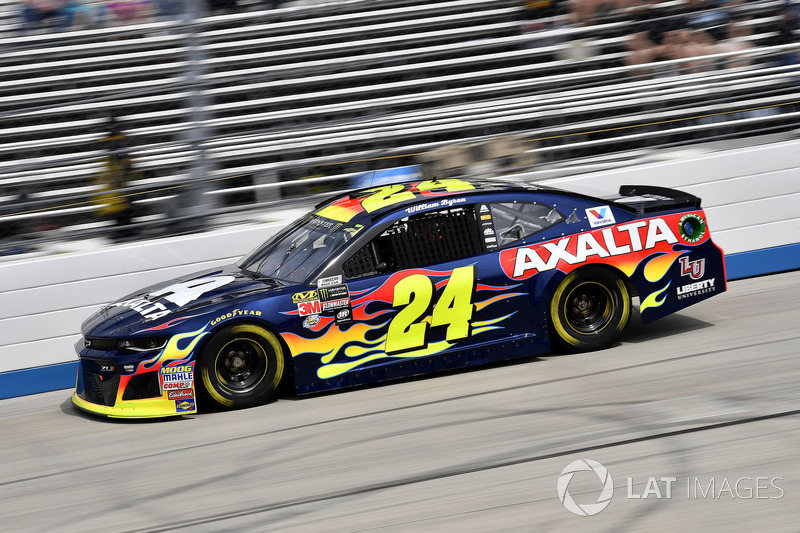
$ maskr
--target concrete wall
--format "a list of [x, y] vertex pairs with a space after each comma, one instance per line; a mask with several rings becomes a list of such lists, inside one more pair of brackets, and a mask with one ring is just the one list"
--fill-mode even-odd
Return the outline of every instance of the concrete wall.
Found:
[[[80, 324], [104, 304], [150, 284], [177, 276], [233, 262], [265, 240], [291, 220], [287, 219], [276, 223], [251, 225], [214, 232], [111, 247], [92, 252], [73, 253], [0, 263], [0, 398], [9, 397], [67, 387], [74, 380], [76, 355], [74, 344], [80, 337]], [[43, 368], [50, 368], [46, 374], [39, 372]]]
[[734, 254], [800, 242], [800, 139], [704, 155], [692, 158], [637, 166], [619, 170], [548, 180], [546, 184], [567, 189], [590, 188], [616, 191], [623, 184], [652, 185], [676, 188], [701, 197], [714, 241], [728, 254]]
[[[299, 214], [295, 212], [281, 222], [237, 227], [222, 231], [114, 247], [86, 253], [74, 253], [0, 263], [0, 398], [71, 387], [74, 381], [76, 356], [73, 344], [79, 339], [80, 324], [101, 305], [154, 282], [233, 261], [263, 241]], [[576, 190], [616, 191], [621, 184], [642, 184], [674, 187], [702, 197], [713, 237], [726, 253], [729, 279], [800, 268], [800, 141], [788, 141], [737, 150], [635, 166], [627, 169], [546, 180], [546, 184]]]

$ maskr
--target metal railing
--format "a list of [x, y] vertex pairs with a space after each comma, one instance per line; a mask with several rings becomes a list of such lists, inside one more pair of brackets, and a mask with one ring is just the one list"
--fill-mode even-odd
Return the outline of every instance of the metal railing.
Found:
[[[770, 1], [751, 23], [757, 30], [747, 56], [752, 65], [690, 74], [680, 60], [658, 62], [658, 80], [634, 75], [637, 67], [622, 66], [626, 25], [618, 21], [588, 27], [553, 30], [535, 36], [562, 39], [560, 43], [526, 49], [533, 37], [518, 33], [517, 10], [503, 1], [475, 0], [435, 3], [354, 0], [336, 4], [337, 12], [329, 5], [210, 17], [188, 12], [182, 21], [1, 41], [0, 52], [0, 223], [17, 227], [0, 234], [0, 247], [93, 233], [91, 228], [44, 235], [35, 226], [87, 227], [86, 215], [96, 210], [99, 197], [110, 194], [94, 181], [108, 153], [96, 145], [111, 112], [124, 121], [127, 134], [139, 141], [129, 149], [143, 178], [116, 192], [150, 211], [133, 228], [196, 230], [210, 217], [265, 204], [257, 193], [269, 191], [270, 203], [278, 196], [308, 195], [309, 189], [342, 187], [358, 172], [412, 162], [418, 153], [451, 143], [468, 143], [512, 133], [527, 135], [542, 164], [558, 164], [588, 155], [790, 129], [796, 118], [797, 67], [779, 63], [790, 46], [764, 47], [778, 18]], [[596, 55], [580, 61], [567, 59], [571, 36], [593, 36]], [[741, 60], [742, 51], [705, 57], [720, 66]], [[712, 124], [705, 114], [726, 119]], [[97, 233], [113, 231], [98, 222]]]

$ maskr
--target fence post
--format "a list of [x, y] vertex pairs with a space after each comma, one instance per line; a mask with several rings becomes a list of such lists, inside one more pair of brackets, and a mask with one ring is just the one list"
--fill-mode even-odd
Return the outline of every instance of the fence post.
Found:
[[197, 22], [208, 13], [207, 2], [192, 0], [183, 0], [183, 29], [186, 33], [187, 55], [187, 65], [184, 78], [189, 94], [186, 105], [189, 110], [187, 117], [189, 127], [184, 134], [184, 139], [190, 147], [194, 156], [188, 167], [189, 180], [186, 186], [181, 189], [176, 202], [176, 215], [180, 217], [192, 216], [192, 219], [179, 221], [176, 230], [181, 231], [196, 231], [204, 228], [208, 222], [204, 214], [215, 207], [214, 195], [204, 194], [212, 189], [212, 185], [207, 180], [213, 168], [213, 162], [209, 157], [206, 146], [212, 132], [207, 125], [210, 118], [208, 107], [208, 99], [204, 92], [204, 88], [200, 80], [207, 69], [203, 62], [206, 58], [204, 33], [205, 28]]

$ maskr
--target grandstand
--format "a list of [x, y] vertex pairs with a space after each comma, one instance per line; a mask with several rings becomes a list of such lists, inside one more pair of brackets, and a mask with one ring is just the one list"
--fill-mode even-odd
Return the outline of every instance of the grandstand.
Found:
[[[685, 58], [658, 61], [648, 74], [640, 74], [641, 65], [627, 65], [630, 13], [605, 13], [592, 25], [571, 25], [565, 10], [549, 16], [536, 32], [528, 32], [524, 4], [497, 0], [414, 1], [348, 0], [340, 2], [286, 2], [279, 9], [263, 9], [255, 2], [239, 13], [215, 15], [197, 11], [175, 19], [56, 33], [17, 34], [9, 1], [0, 2], [0, 179], [0, 253], [26, 250], [48, 240], [108, 234], [112, 223], [92, 218], [103, 198], [96, 179], [107, 151], [97, 141], [106, 135], [111, 114], [117, 117], [134, 143], [130, 149], [139, 178], [120, 190], [137, 205], [136, 234], [152, 235], [200, 229], [237, 213], [301, 195], [348, 186], [348, 179], [361, 172], [418, 163], [433, 149], [515, 136], [531, 157], [515, 160], [530, 170], [616, 165], [665, 146], [791, 131], [798, 124], [798, 66], [785, 59], [796, 44], [779, 43], [787, 1], [756, 0], [737, 7], [733, 15], [749, 28], [747, 52], [716, 52], [703, 57], [714, 68], [690, 69]], [[653, 6], [664, 21], [675, 19], [686, 1], [670, 0]], [[722, 8], [711, 6], [693, 15], [714, 14]]]

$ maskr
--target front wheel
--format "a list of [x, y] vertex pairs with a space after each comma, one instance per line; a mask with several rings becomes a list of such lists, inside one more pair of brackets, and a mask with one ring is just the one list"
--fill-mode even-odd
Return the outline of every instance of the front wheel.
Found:
[[610, 270], [597, 267], [585, 267], [569, 274], [559, 285], [554, 294], [549, 307], [549, 316], [552, 327], [551, 341], [558, 347], [572, 352], [598, 350], [611, 345], [618, 337], [627, 324], [631, 310], [631, 298], [625, 282]]
[[227, 410], [250, 407], [263, 404], [275, 395], [282, 381], [285, 371], [284, 353], [280, 341], [275, 334], [264, 328], [253, 324], [234, 324], [226, 327], [214, 335], [203, 350], [198, 361], [201, 384], [198, 392], [201, 399], [216, 407]]

